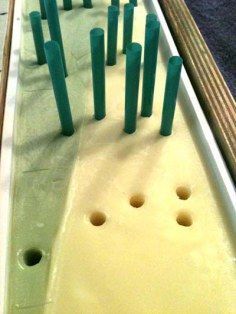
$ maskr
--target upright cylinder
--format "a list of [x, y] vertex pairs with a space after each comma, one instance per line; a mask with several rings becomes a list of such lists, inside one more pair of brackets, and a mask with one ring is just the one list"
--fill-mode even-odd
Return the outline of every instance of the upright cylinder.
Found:
[[169, 60], [168, 64], [167, 75], [165, 90], [163, 106], [162, 115], [162, 119], [160, 133], [161, 135], [166, 136], [170, 135], [172, 132], [173, 121], [176, 104], [176, 100], [178, 91], [179, 84], [182, 65], [183, 61], [181, 57], [177, 56], [172, 56]]
[[104, 37], [104, 33], [103, 29], [99, 28], [95, 28], [90, 31], [91, 58], [92, 62], [93, 89], [94, 99], [94, 103], [95, 119], [100, 120], [104, 118], [106, 114], [105, 105], [105, 60]]
[[146, 26], [149, 22], [153, 21], [157, 21], [157, 15], [154, 13], [150, 13], [146, 15]]
[[137, 43], [132, 43], [127, 45], [126, 52], [126, 75], [125, 98], [125, 122], [124, 131], [130, 134], [135, 132], [136, 128], [137, 112], [138, 96], [140, 73], [141, 55], [142, 49], [141, 45]]
[[47, 17], [48, 21], [49, 28], [51, 40], [56, 41], [57, 41], [60, 47], [65, 77], [68, 75], [66, 65], [64, 50], [59, 20], [57, 4], [56, 0], [44, 0], [46, 12]]
[[145, 34], [145, 39], [144, 62], [143, 82], [142, 97], [142, 103], [141, 116], [145, 117], [149, 117], [152, 115], [154, 90], [156, 73], [157, 58], [158, 48], [158, 41], [159, 37], [160, 23], [156, 20], [151, 20], [146, 23]]
[[46, 63], [46, 60], [44, 48], [44, 38], [42, 28], [41, 20], [41, 16], [39, 12], [35, 11], [34, 11], [29, 14], [30, 18], [30, 22], [31, 24], [34, 42], [36, 52], [37, 60], [38, 64], [41, 65]]
[[87, 9], [93, 8], [92, 1], [90, 0], [83, 0], [83, 4], [84, 8], [89, 8]]
[[72, 10], [72, 0], [63, 0], [63, 4], [64, 10]]
[[132, 42], [133, 26], [134, 4], [128, 3], [124, 5], [124, 12], [123, 31], [123, 52], [125, 55], [126, 51], [126, 46]]
[[111, 0], [111, 4], [112, 6], [116, 6], [118, 9], [118, 16], [120, 13], [120, 0]]
[[68, 96], [66, 84], [65, 79], [62, 59], [61, 55], [61, 51], [59, 45], [56, 41], [50, 41], [45, 44], [45, 52], [51, 78], [54, 92], [61, 125], [62, 130], [62, 134], [66, 136], [70, 136], [74, 133], [74, 129]]
[[39, 0], [41, 15], [41, 17], [44, 21], [47, 17], [46, 16], [46, 11], [45, 7], [44, 0]]
[[137, 0], [129, 0], [129, 3], [132, 3], [136, 8], [138, 5]]
[[117, 43], [118, 23], [118, 10], [117, 6], [109, 6], [108, 9], [108, 26], [107, 45], [107, 65], [109, 65], [111, 66], [116, 64], [117, 47]]

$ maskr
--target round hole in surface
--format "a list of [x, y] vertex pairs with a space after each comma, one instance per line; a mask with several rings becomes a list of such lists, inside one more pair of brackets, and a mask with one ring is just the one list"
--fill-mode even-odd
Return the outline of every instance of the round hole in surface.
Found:
[[90, 216], [90, 220], [91, 224], [95, 226], [99, 226], [103, 225], [106, 221], [106, 215], [104, 213], [100, 212], [97, 211], [97, 212], [92, 213]]
[[43, 254], [41, 253], [43, 252], [38, 249], [33, 248], [25, 251], [23, 256], [23, 260], [25, 264], [25, 265], [29, 266], [33, 266], [37, 264], [41, 261]]
[[180, 186], [176, 189], [176, 193], [179, 198], [179, 199], [183, 200], [187, 200], [190, 196], [191, 195], [191, 191], [190, 188], [184, 186]]
[[135, 194], [137, 195], [133, 195], [130, 199], [130, 205], [136, 208], [140, 208], [139, 207], [143, 206], [143, 205], [145, 201], [145, 200], [144, 196], [140, 194]]
[[181, 214], [180, 212], [176, 219], [177, 223], [182, 226], [187, 227], [191, 226], [193, 222], [191, 217], [188, 213], [182, 212]]

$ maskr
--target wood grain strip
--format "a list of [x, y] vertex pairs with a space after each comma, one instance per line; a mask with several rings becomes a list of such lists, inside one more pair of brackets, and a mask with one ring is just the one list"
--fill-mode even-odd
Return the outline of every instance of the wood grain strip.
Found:
[[9, 68], [10, 58], [11, 45], [12, 31], [13, 22], [14, 8], [15, 0], [9, 0], [8, 11], [8, 16], [6, 34], [4, 43], [3, 54], [3, 58], [2, 71], [0, 85], [0, 145], [1, 143], [2, 137], [3, 121], [6, 96], [7, 84]]
[[158, 0], [161, 6], [174, 37], [179, 51], [183, 58], [185, 66], [197, 95], [223, 155], [234, 180], [236, 183], [236, 103], [227, 86], [203, 38], [192, 16], [183, 0]]

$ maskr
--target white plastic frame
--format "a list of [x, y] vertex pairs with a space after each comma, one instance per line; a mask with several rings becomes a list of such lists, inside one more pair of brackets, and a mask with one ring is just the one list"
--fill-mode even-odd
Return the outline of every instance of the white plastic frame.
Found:
[[[5, 313], [6, 309], [6, 305], [8, 284], [8, 260], [10, 236], [11, 213], [11, 197], [12, 193], [11, 178], [13, 166], [12, 162], [13, 152], [14, 126], [14, 120], [16, 108], [20, 49], [22, 0], [16, 0], [15, 5], [13, 24], [13, 30], [9, 73], [7, 89], [3, 129], [1, 153], [0, 176], [0, 271], [0, 313]], [[205, 156], [209, 170], [214, 179], [217, 183], [217, 187], [224, 204], [224, 209], [229, 220], [234, 234], [236, 230], [236, 194], [233, 182], [229, 174], [224, 161], [209, 126], [203, 113], [190, 81], [184, 68], [182, 70], [180, 88], [181, 92], [188, 100], [188, 108], [184, 108], [195, 122], [192, 128], [195, 135], [197, 135], [198, 143], [201, 147], [201, 151]], [[148, 9], [156, 13], [161, 24], [163, 39], [168, 48], [170, 55], [179, 55], [160, 7], [157, 0], [143, 0]]]

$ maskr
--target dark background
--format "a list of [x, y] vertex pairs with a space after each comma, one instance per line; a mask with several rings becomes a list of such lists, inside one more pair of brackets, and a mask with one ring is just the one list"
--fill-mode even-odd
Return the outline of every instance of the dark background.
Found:
[[234, 97], [236, 98], [236, 0], [185, 0], [185, 1], [209, 48], [224, 78]]

